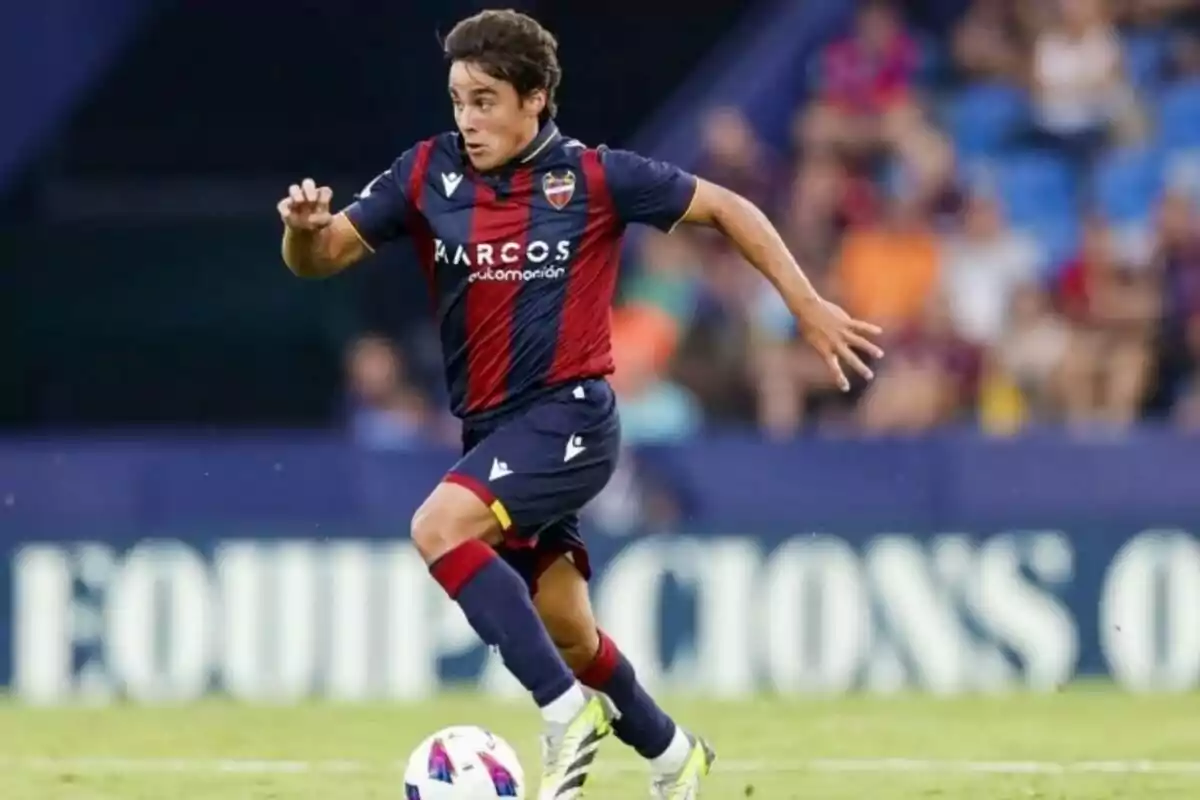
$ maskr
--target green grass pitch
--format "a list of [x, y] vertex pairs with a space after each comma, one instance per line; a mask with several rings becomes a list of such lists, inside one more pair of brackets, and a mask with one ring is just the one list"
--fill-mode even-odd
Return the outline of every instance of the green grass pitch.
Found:
[[[702, 796], [711, 800], [864, 800], [1135, 800], [1200, 799], [1200, 695], [1136, 696], [1090, 685], [1057, 694], [951, 698], [859, 696], [833, 699], [763, 699], [741, 702], [682, 700], [666, 704], [681, 720], [711, 736], [720, 758]], [[179, 708], [102, 707], [40, 710], [0, 702], [0, 799], [20, 800], [401, 800], [399, 763], [422, 736], [451, 723], [487, 725], [520, 748], [530, 773], [535, 773], [537, 715], [526, 703], [507, 703], [454, 693], [423, 704], [367, 707], [314, 704], [295, 707], [249, 707], [215, 701]], [[641, 764], [614, 738], [604, 745], [589, 800], [641, 800], [648, 790]]]

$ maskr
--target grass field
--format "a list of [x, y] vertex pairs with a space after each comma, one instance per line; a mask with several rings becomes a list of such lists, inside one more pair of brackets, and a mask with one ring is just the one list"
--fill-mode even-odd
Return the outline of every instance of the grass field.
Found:
[[[718, 800], [748, 797], [785, 800], [898, 800], [910, 798], [953, 800], [1131, 800], [1200, 798], [1200, 696], [1129, 696], [1106, 688], [1085, 687], [1053, 695], [942, 699], [915, 696], [798, 700], [767, 699], [742, 703], [691, 701], [668, 704], [681, 719], [710, 735], [719, 750], [719, 762], [703, 797]], [[0, 797], [4, 800], [262, 800], [400, 800], [399, 761], [423, 735], [453, 722], [487, 725], [523, 749], [526, 764], [533, 765], [538, 719], [524, 704], [502, 704], [456, 694], [422, 705], [373, 707], [310, 705], [293, 708], [254, 708], [216, 702], [175, 709], [121, 707], [43, 710], [0, 704]], [[618, 741], [606, 744], [589, 800], [631, 800], [647, 796], [643, 768]]]

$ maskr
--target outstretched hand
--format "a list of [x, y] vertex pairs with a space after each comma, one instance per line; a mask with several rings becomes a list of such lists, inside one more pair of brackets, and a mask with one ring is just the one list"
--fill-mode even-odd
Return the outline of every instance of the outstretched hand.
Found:
[[865, 379], [870, 380], [875, 376], [858, 353], [862, 352], [878, 360], [884, 355], [883, 350], [868, 338], [883, 334], [879, 326], [852, 318], [848, 313], [835, 304], [824, 300], [819, 300], [797, 315], [800, 331], [809, 344], [818, 352], [827, 365], [839, 388], [844, 392], [850, 390], [850, 381], [842, 365], [847, 364]]
[[277, 209], [284, 224], [290, 228], [302, 231], [317, 231], [329, 225], [333, 219], [330, 209], [332, 190], [326, 186], [318, 187], [311, 178], [306, 178], [299, 185], [293, 184], [289, 189], [289, 195], [277, 203]]

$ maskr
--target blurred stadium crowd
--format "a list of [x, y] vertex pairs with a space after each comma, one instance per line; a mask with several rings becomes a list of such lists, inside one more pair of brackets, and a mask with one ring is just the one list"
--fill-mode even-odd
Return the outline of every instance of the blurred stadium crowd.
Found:
[[[736, 189], [766, 209], [819, 289], [854, 313], [886, 327], [888, 352], [873, 383], [842, 395], [797, 335], [790, 315], [767, 284], [717, 237], [694, 229], [636, 236], [613, 321], [623, 424], [627, 443], [675, 441], [710, 425], [753, 425], [781, 439], [812, 429], [855, 434], [918, 433], [944, 426], [970, 424], [1001, 435], [1044, 423], [1107, 431], [1151, 419], [1200, 430], [1200, 3], [1184, 0], [974, 0], [950, 32], [921, 31], [894, 3], [861, 2], [855, 27], [843, 39], [829, 42], [810, 66], [811, 92], [795, 114], [789, 150], [770, 149], [735, 109], [715, 109], [702, 132], [706, 155], [697, 173]], [[382, 447], [456, 436], [437, 399], [409, 377], [404, 353], [381, 336], [356, 341], [349, 353], [350, 417], [359, 440]]]

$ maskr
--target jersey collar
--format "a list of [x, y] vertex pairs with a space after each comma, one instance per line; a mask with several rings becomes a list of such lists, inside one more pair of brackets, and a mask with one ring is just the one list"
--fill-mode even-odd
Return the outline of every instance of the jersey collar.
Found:
[[548, 150], [561, 136], [556, 124], [552, 121], [547, 121], [540, 129], [530, 144], [513, 159], [514, 163], [523, 164], [529, 163]]

